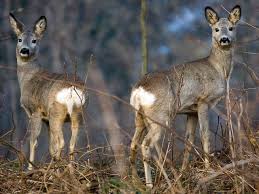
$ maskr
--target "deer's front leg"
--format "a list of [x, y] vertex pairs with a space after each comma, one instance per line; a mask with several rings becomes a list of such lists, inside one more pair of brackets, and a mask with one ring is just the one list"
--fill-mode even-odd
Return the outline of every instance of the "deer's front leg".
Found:
[[[41, 131], [42, 123], [41, 114], [39, 113], [33, 113], [30, 117], [29, 121], [30, 139], [30, 156], [29, 158], [30, 162], [34, 162], [35, 156], [35, 150], [38, 144], [37, 140], [39, 135]], [[29, 163], [28, 170], [32, 170], [32, 168], [33, 168], [31, 163]]]
[[206, 156], [205, 157], [205, 167], [208, 168], [209, 166], [209, 162], [208, 157], [207, 157], [210, 151], [210, 139], [209, 122], [208, 111], [209, 107], [207, 103], [202, 103], [198, 105], [198, 116], [200, 128], [200, 135], [202, 142], [203, 147], [203, 151], [204, 151]]
[[186, 133], [185, 138], [187, 142], [185, 142], [185, 146], [184, 155], [182, 166], [182, 170], [185, 170], [189, 162], [190, 154], [191, 148], [192, 150], [192, 145], [194, 142], [195, 134], [195, 130], [197, 125], [198, 119], [198, 117], [196, 113], [192, 113], [194, 114], [188, 114], [187, 116]]

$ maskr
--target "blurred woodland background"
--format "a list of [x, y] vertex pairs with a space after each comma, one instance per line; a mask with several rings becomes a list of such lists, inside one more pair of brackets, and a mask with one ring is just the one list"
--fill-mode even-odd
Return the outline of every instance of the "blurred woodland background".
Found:
[[[32, 25], [40, 15], [45, 15], [48, 20], [48, 27], [40, 47], [40, 61], [42, 66], [51, 72], [70, 73], [76, 73], [84, 80], [87, 75], [87, 86], [95, 90], [90, 90], [90, 103], [85, 113], [87, 121], [86, 126], [82, 127], [79, 137], [77, 148], [85, 149], [107, 145], [113, 143], [125, 146], [125, 150], [127, 150], [134, 131], [134, 111], [129, 105], [115, 99], [115, 95], [124, 101], [129, 102], [131, 88], [141, 76], [141, 68], [142, 62], [141, 53], [140, 0], [57, 0], [53, 1], [45, 0], [1, 0], [0, 6], [0, 135], [8, 142], [18, 149], [28, 154], [28, 143], [27, 118], [19, 102], [20, 93], [15, 69], [16, 65], [15, 49], [16, 39], [11, 29], [8, 18], [9, 12], [11, 12], [24, 23]], [[242, 63], [248, 64], [259, 76], [259, 0], [148, 0], [147, 30], [148, 34], [148, 71], [153, 71], [157, 69], [164, 69], [172, 65], [204, 57], [209, 54], [211, 39], [211, 30], [204, 16], [204, 8], [209, 5], [219, 12], [219, 16], [228, 16], [225, 9], [230, 10], [235, 4], [240, 4], [242, 9], [242, 20], [239, 24], [237, 31], [237, 42], [234, 60], [234, 69], [231, 79], [231, 89], [238, 94], [232, 98], [242, 98], [246, 103], [245, 110], [251, 125], [255, 130], [259, 130], [259, 94], [258, 89]], [[222, 142], [217, 140], [221, 130], [225, 125], [225, 121], [213, 111], [211, 111], [211, 129], [215, 134], [213, 149], [220, 149]], [[48, 157], [48, 131], [43, 129], [40, 137], [36, 160], [45, 161]], [[180, 136], [184, 136], [185, 116], [179, 116], [174, 124]], [[10, 150], [0, 145], [0, 157], [13, 159], [15, 156]], [[225, 106], [223, 101], [217, 107], [225, 113]], [[70, 134], [70, 130], [64, 130], [67, 138]], [[106, 92], [112, 96], [103, 95], [99, 92]], [[196, 145], [200, 145], [198, 139]]]

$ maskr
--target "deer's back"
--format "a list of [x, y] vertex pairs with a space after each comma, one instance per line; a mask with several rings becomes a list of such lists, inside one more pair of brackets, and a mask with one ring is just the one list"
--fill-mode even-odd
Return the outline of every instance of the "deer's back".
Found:
[[[54, 103], [59, 103], [57, 95], [61, 93], [69, 88], [74, 87], [78, 90], [85, 91], [83, 82], [82, 82], [77, 78], [72, 77], [74, 76], [68, 76], [63, 74], [51, 73], [44, 71], [40, 71], [35, 73], [32, 77], [23, 84], [21, 92], [21, 103], [28, 109], [30, 113], [37, 112], [41, 112], [44, 117], [48, 118], [49, 110]], [[84, 95], [85, 96], [84, 103], [87, 97], [88, 96]]]
[[[137, 89], [141, 88], [141, 94], [143, 97], [143, 91], [147, 92], [153, 95], [153, 104], [149, 103], [149, 109], [152, 109], [152, 112], [155, 111], [167, 110], [169, 106], [177, 107], [177, 113], [196, 112], [197, 110], [197, 105], [200, 101], [204, 101], [208, 103], [214, 103], [218, 101], [224, 94], [225, 90], [225, 81], [213, 66], [213, 65], [208, 62], [207, 58], [180, 65], [176, 65], [165, 71], [157, 72], [150, 73], [145, 75], [134, 87], [132, 93], [131, 100], [131, 104], [134, 106], [136, 99], [138, 100], [142, 97], [134, 98], [133, 95], [137, 96]], [[141, 103], [137, 103], [140, 107]]]

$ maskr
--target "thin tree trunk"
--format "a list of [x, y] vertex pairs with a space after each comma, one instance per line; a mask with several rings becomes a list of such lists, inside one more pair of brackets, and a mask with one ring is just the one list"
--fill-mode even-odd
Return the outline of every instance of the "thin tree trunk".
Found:
[[147, 30], [146, 25], [147, 9], [147, 5], [146, 0], [141, 0], [141, 17], [140, 19], [141, 27], [142, 45], [142, 75], [146, 74], [147, 72], [148, 61], [148, 57], [147, 40]]
[[[10, 118], [8, 119], [12, 120], [13, 125], [14, 125], [11, 133], [10, 134], [10, 143], [15, 147], [19, 149], [20, 149], [20, 145], [21, 146], [19, 141], [21, 138], [21, 132], [17, 131], [18, 124], [18, 120], [19, 116], [17, 110], [17, 87], [15, 87], [16, 83], [15, 82], [10, 80], [9, 83], [11, 86], [10, 88], [9, 86], [9, 91], [11, 95], [10, 94], [10, 99], [6, 99], [11, 103], [11, 110], [12, 118]], [[13, 51], [9, 41], [5, 41], [6, 55], [7, 61], [12, 62], [11, 64], [16, 64], [16, 61], [13, 57]], [[10, 1], [6, 0], [4, 4], [5, 4], [5, 6], [3, 16], [8, 16], [11, 9], [11, 6]], [[4, 23], [7, 27], [9, 25], [9, 21], [7, 18], [5, 21], [4, 19]], [[10, 152], [8, 149], [7, 156], [7, 157], [11, 157], [14, 155], [10, 154]], [[13, 128], [14, 127], [15, 125], [15, 128]]]

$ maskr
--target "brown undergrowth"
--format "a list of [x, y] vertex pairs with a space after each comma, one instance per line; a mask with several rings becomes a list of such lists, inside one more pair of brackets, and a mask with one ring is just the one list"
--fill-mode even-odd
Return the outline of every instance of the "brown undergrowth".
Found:
[[[23, 161], [17, 160], [10, 161], [5, 159], [0, 159], [0, 193], [254, 193], [258, 193], [259, 181], [259, 156], [254, 152], [244, 152], [245, 154], [234, 160], [229, 155], [229, 151], [227, 150], [216, 152], [211, 157], [211, 165], [210, 169], [204, 169], [202, 159], [195, 154], [186, 170], [180, 171], [179, 164], [174, 164], [167, 158], [163, 163], [163, 167], [159, 166], [155, 159], [153, 163], [153, 178], [155, 181], [155, 185], [152, 191], [147, 189], [144, 184], [144, 175], [142, 163], [139, 157], [137, 164], [138, 174], [140, 178], [132, 178], [129, 172], [128, 176], [122, 177], [112, 171], [113, 167], [116, 163], [112, 154], [107, 154], [110, 152], [105, 148], [100, 148], [99, 151], [91, 153], [86, 160], [72, 162], [71, 166], [66, 158], [58, 162], [51, 162], [43, 164], [38, 164], [33, 171], [29, 171], [25, 170]], [[160, 170], [163, 169], [168, 179], [168, 181]], [[253, 134], [256, 139], [257, 133]], [[255, 147], [254, 151], [259, 149]]]

